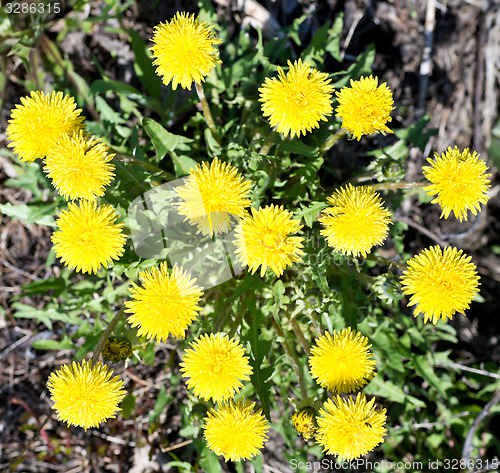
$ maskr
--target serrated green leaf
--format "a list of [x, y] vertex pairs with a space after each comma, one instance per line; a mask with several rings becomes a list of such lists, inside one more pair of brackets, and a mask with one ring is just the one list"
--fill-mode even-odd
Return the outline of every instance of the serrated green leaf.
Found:
[[304, 219], [307, 226], [312, 227], [314, 221], [321, 211], [329, 205], [325, 202], [311, 202], [308, 206], [304, 206], [301, 203], [301, 210], [295, 212], [294, 217], [299, 220]]
[[433, 368], [431, 365], [432, 361], [430, 360], [429, 356], [425, 355], [416, 355], [412, 357], [412, 361], [415, 368], [416, 373], [420, 376], [435, 389], [439, 393], [442, 398], [447, 398], [446, 392], [443, 389], [442, 384], [442, 380], [439, 379], [434, 372]]
[[377, 375], [365, 388], [365, 392], [369, 394], [375, 395], [400, 404], [404, 404], [409, 403], [414, 409], [415, 407], [426, 408], [426, 403], [418, 399], [405, 393], [402, 388], [389, 381], [384, 381], [381, 375]]
[[19, 318], [30, 318], [35, 319], [39, 322], [45, 324], [47, 328], [52, 329], [52, 321], [59, 321], [70, 324], [79, 325], [84, 321], [82, 319], [65, 311], [59, 311], [54, 308], [39, 309], [19, 302], [16, 302], [12, 304], [16, 311], [14, 315]]
[[197, 164], [193, 159], [187, 156], [172, 154], [172, 161], [174, 162], [174, 166], [175, 172], [177, 177], [181, 177], [189, 174], [191, 169], [195, 168]]
[[150, 137], [157, 152], [156, 159], [158, 163], [167, 153], [170, 153], [175, 167], [177, 176], [188, 174], [190, 168], [196, 165], [196, 162], [187, 156], [178, 156], [174, 151], [186, 149], [184, 145], [193, 142], [193, 140], [183, 136], [170, 133], [164, 127], [154, 120], [149, 118], [144, 118], [142, 124], [146, 132]]
[[53, 216], [56, 211], [57, 205], [53, 203], [47, 204], [38, 203], [24, 204], [18, 204], [14, 205], [9, 202], [5, 204], [0, 204], [0, 212], [10, 217], [22, 219], [30, 223], [55, 227], [55, 221]]
[[74, 345], [70, 338], [65, 335], [62, 340], [36, 340], [32, 343], [32, 347], [36, 349], [43, 350], [56, 350], [73, 349]]

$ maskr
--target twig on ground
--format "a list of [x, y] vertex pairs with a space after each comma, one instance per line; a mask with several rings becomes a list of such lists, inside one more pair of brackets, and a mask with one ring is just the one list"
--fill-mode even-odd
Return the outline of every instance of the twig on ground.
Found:
[[[494, 405], [500, 402], [500, 392], [498, 392], [484, 407], [475, 419], [467, 434], [464, 444], [462, 452], [462, 459], [464, 459], [466, 463], [469, 461], [473, 448], [472, 443], [475, 433], [483, 419], [486, 417]], [[468, 470], [469, 472], [473, 472], [475, 470]]]

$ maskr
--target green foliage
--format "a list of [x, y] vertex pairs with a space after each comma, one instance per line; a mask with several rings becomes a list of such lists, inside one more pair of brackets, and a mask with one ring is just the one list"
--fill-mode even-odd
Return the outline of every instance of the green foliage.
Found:
[[[444, 367], [452, 361], [450, 349], [457, 340], [454, 328], [441, 322], [434, 327], [412, 318], [401, 302], [399, 278], [379, 260], [360, 260], [335, 253], [320, 234], [319, 213], [327, 206], [326, 197], [342, 183], [339, 174], [353, 181], [400, 182], [405, 174], [405, 162], [412, 148], [423, 150], [435, 130], [428, 130], [429, 116], [404, 129], [397, 129], [384, 147], [363, 153], [370, 162], [365, 168], [334, 169], [321, 147], [340, 124], [334, 116], [320, 129], [300, 139], [277, 139], [268, 157], [258, 154], [271, 129], [260, 111], [258, 87], [300, 49], [300, 57], [321, 70], [326, 58], [337, 61], [341, 69], [329, 74], [336, 89], [348, 85], [350, 80], [371, 74], [376, 51], [372, 45], [351, 64], [342, 62], [339, 47], [343, 24], [342, 15], [318, 29], [308, 44], [301, 44], [298, 30], [304, 16], [285, 28], [285, 37], [264, 42], [260, 31], [240, 30], [230, 40], [227, 25], [218, 24], [218, 35], [224, 42], [221, 61], [204, 85], [222, 142], [219, 146], [207, 128], [203, 115], [195, 108], [196, 94], [183, 99], [156, 75], [148, 45], [140, 34], [122, 26], [121, 14], [128, 7], [111, 0], [101, 14], [75, 26], [69, 17], [56, 42], [48, 39], [40, 45], [43, 55], [42, 79], [50, 73], [59, 89], [74, 95], [80, 107], [98, 114], [86, 121], [88, 130], [103, 137], [116, 154], [116, 178], [102, 200], [115, 206], [123, 218], [132, 200], [158, 185], [188, 174], [197, 164], [217, 156], [233, 164], [253, 185], [251, 198], [255, 207], [275, 203], [291, 210], [303, 226], [299, 235], [305, 238], [303, 262], [292, 265], [279, 280], [269, 272], [263, 277], [246, 272], [205, 292], [203, 313], [190, 329], [186, 340], [177, 342], [180, 351], [201, 333], [221, 331], [236, 337], [246, 346], [253, 373], [243, 393], [254, 400], [288, 447], [283, 455], [305, 462], [309, 455], [322, 456], [320, 447], [298, 441], [290, 419], [289, 397], [302, 402], [299, 386], [303, 381], [307, 395], [324, 402], [327, 394], [310, 378], [307, 357], [291, 326], [295, 321], [311, 346], [319, 328], [330, 331], [350, 326], [369, 338], [377, 363], [377, 376], [363, 389], [388, 410], [388, 438], [377, 455], [396, 461], [409, 451], [416, 461], [434, 458], [452, 458], [455, 454], [448, 442], [448, 435], [461, 442], [479, 409], [498, 387], [483, 376], [456, 372]], [[106, 326], [129, 297], [129, 281], [137, 281], [139, 272], [159, 263], [154, 259], [140, 259], [129, 246], [121, 260], [108, 270], [82, 278], [63, 268], [60, 276], [23, 285], [23, 295], [43, 294], [48, 300], [40, 310], [21, 302], [13, 302], [17, 317], [33, 319], [50, 331], [50, 339], [37, 339], [32, 346], [39, 350], [73, 349], [78, 360], [94, 350]], [[138, 81], [135, 86], [107, 77], [103, 65], [95, 63], [102, 76], [89, 84], [72, 69], [71, 62], [61, 54], [58, 46], [68, 31], [80, 28], [84, 31], [111, 17], [121, 20], [116, 32], [128, 39], [134, 56], [133, 65]], [[67, 204], [55, 193], [40, 164], [15, 164], [18, 176], [4, 184], [30, 191], [34, 200], [26, 205], [0, 204], [2, 214], [31, 223], [55, 227], [54, 216]], [[162, 386], [149, 413], [149, 432], [161, 431], [161, 416], [169, 405], [177, 403], [185, 422], [182, 428], [194, 439], [191, 454], [194, 462], [207, 472], [222, 471], [218, 458], [201, 440], [200, 428], [190, 424], [190, 402], [179, 402], [174, 388], [182, 382], [177, 367], [166, 371], [170, 386]], [[131, 339], [135, 355], [128, 363], [155, 366], [155, 344], [137, 336], [137, 331], [122, 321], [112, 333]], [[407, 224], [395, 222], [390, 231], [398, 262], [408, 258], [404, 245]], [[22, 38], [9, 49], [30, 70], [31, 45]], [[172, 461], [166, 465], [181, 471], [200, 471], [180, 455], [170, 454]], [[121, 403], [123, 419], [133, 418], [137, 399], [129, 393]], [[209, 1], [203, 1], [200, 16], [215, 24], [215, 15]], [[406, 196], [403, 192], [391, 200], [395, 212]], [[485, 449], [499, 444], [493, 437], [483, 440]], [[260, 456], [252, 462], [255, 471], [263, 471]], [[23, 85], [30, 90], [34, 86], [27, 78]], [[412, 427], [432, 423], [429, 429]], [[421, 200], [430, 201], [421, 190]], [[289, 359], [289, 348], [297, 359]]]

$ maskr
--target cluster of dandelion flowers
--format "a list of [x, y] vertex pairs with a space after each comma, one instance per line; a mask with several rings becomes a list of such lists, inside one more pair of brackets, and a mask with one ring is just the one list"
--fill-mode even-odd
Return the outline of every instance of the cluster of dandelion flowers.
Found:
[[75, 268], [77, 272], [90, 273], [95, 273], [102, 267], [107, 268], [114, 260], [118, 260], [123, 253], [126, 237], [122, 231], [124, 223], [114, 223], [119, 216], [111, 205], [97, 206], [96, 202], [82, 200], [79, 205], [70, 202], [67, 210], [62, 210], [56, 223], [58, 230], [52, 236], [55, 254], [71, 269]]
[[311, 375], [321, 386], [333, 392], [349, 392], [354, 391], [362, 387], [375, 376], [375, 369], [376, 361], [372, 359], [373, 353], [369, 350], [371, 346], [367, 337], [348, 328], [333, 332], [333, 336], [327, 332], [316, 340], [315, 345], [311, 350], [311, 355], [309, 362]]
[[218, 455], [222, 455], [226, 461], [238, 461], [252, 458], [259, 453], [268, 437], [269, 424], [260, 411], [254, 412], [255, 403], [240, 400], [236, 403], [232, 400], [216, 409], [212, 409], [208, 412], [208, 416], [205, 420], [204, 435], [209, 448]]
[[11, 118], [6, 130], [7, 137], [12, 142], [8, 144], [18, 156], [21, 161], [32, 162], [38, 158], [42, 159], [61, 137], [81, 128], [84, 117], [80, 115], [81, 109], [76, 109], [74, 98], [59, 92], [54, 91], [50, 94], [45, 95], [43, 91], [31, 91], [31, 97], [21, 97], [21, 102], [11, 112]]
[[420, 314], [424, 314], [424, 322], [431, 320], [435, 325], [441, 317], [445, 321], [452, 318], [456, 312], [462, 313], [469, 308], [470, 303], [479, 291], [479, 277], [475, 271], [476, 267], [471, 261], [471, 257], [466, 256], [462, 251], [455, 248], [447, 247], [443, 250], [437, 245], [424, 250], [419, 254], [411, 258], [407, 264], [408, 268], [401, 278], [404, 293], [411, 296], [408, 306], [416, 305], [415, 312], [415, 317]]
[[302, 410], [295, 412], [291, 417], [292, 422], [296, 431], [303, 436], [304, 439], [307, 440], [314, 436], [317, 428], [316, 420], [314, 409], [310, 408], [307, 408]]
[[139, 327], [138, 336], [145, 336], [149, 339], [156, 338], [159, 343], [167, 339], [170, 334], [179, 339], [184, 339], [186, 330], [196, 317], [201, 309], [198, 304], [203, 293], [200, 287], [195, 285], [196, 279], [191, 277], [183, 268], [175, 265], [169, 275], [167, 263], [163, 261], [158, 268], [154, 267], [139, 274], [142, 283], [142, 287], [132, 282], [129, 289], [133, 300], [125, 302], [126, 312], [130, 314], [127, 321], [134, 327]]
[[352, 398], [345, 400], [338, 396], [325, 402], [317, 418], [318, 427], [316, 439], [326, 453], [336, 455], [339, 461], [347, 461], [355, 459], [371, 451], [378, 445], [383, 442], [387, 431], [384, 427], [386, 420], [386, 409], [377, 410], [374, 405], [374, 398], [367, 402], [365, 394], [359, 394], [354, 403]]
[[302, 227], [299, 220], [292, 219], [292, 213], [281, 207], [270, 205], [260, 209], [251, 208], [251, 215], [247, 214], [240, 222], [236, 230], [236, 238], [234, 242], [236, 248], [236, 256], [241, 263], [248, 266], [253, 275], [260, 265], [260, 274], [262, 278], [268, 267], [279, 277], [283, 274], [284, 269], [293, 262], [301, 261], [300, 255], [304, 254], [302, 250], [302, 237], [292, 236]]
[[70, 135], [64, 135], [47, 153], [45, 171], [60, 195], [68, 199], [80, 199], [93, 200], [104, 195], [104, 188], [114, 179], [114, 165], [108, 162], [113, 158], [115, 154], [108, 154], [109, 147], [93, 136], [80, 130]]
[[188, 388], [193, 389], [194, 395], [206, 401], [211, 400], [219, 403], [231, 398], [243, 387], [242, 380], [248, 381], [252, 370], [248, 362], [248, 357], [244, 357], [245, 349], [241, 344], [226, 335], [218, 334], [203, 335], [198, 339], [191, 343], [192, 348], [185, 351], [181, 365], [181, 373], [188, 378], [187, 383]]
[[365, 134], [370, 134], [378, 132], [385, 133], [392, 133], [385, 123], [392, 121], [390, 114], [393, 108], [393, 98], [390, 90], [385, 83], [378, 86], [378, 78], [368, 77], [362, 77], [356, 81], [350, 80], [351, 87], [343, 87], [340, 91], [336, 93], [339, 105], [336, 109], [336, 116], [342, 118], [342, 127], [353, 135], [356, 139], [360, 140], [361, 136]]
[[157, 66], [157, 74], [162, 77], [163, 83], [167, 86], [171, 81], [174, 91], [179, 84], [184, 88], [190, 90], [193, 81], [200, 84], [216, 65], [221, 62], [218, 55], [218, 50], [214, 47], [221, 42], [212, 30], [213, 27], [208, 25], [193, 14], [189, 14], [177, 12], [176, 16], [168, 22], [157, 24], [152, 41], [156, 44], [151, 48], [154, 59], [153, 64]]
[[441, 218], [447, 218], [452, 211], [459, 220], [467, 220], [467, 211], [470, 210], [475, 216], [481, 209], [480, 204], [486, 204], [488, 199], [487, 192], [490, 186], [490, 182], [488, 178], [492, 174], [485, 174], [488, 169], [485, 163], [476, 152], [470, 153], [468, 147], [461, 152], [456, 146], [453, 150], [449, 147], [441, 157], [436, 152], [434, 160], [428, 157], [427, 161], [432, 165], [423, 167], [423, 174], [433, 185], [423, 188], [431, 195], [438, 195], [431, 203], [439, 203], [442, 209]]
[[90, 427], [96, 427], [102, 422], [114, 417], [117, 411], [121, 410], [118, 406], [126, 393], [123, 387], [123, 383], [117, 376], [112, 377], [113, 371], [100, 363], [92, 367], [92, 361], [85, 360], [80, 363], [74, 362], [68, 365], [63, 365], [60, 370], [51, 374], [48, 381], [48, 388], [51, 393], [50, 397], [54, 402], [53, 408], [56, 412], [58, 419], [67, 422], [67, 424], [83, 427], [85, 430]]
[[184, 180], [184, 185], [174, 188], [175, 192], [182, 200], [176, 204], [178, 213], [186, 217], [189, 223], [198, 227], [198, 233], [211, 236], [226, 233], [231, 229], [231, 221], [244, 215], [246, 207], [250, 207], [251, 201], [248, 197], [251, 185], [250, 181], [245, 180], [232, 165], [215, 158], [210, 164], [203, 162], [201, 166], [197, 164], [196, 169], [191, 169], [190, 175]]
[[354, 187], [350, 183], [348, 186], [338, 189], [327, 201], [331, 206], [326, 208], [323, 212], [320, 221], [324, 227], [321, 231], [322, 235], [326, 237], [328, 245], [341, 253], [356, 256], [361, 255], [365, 257], [371, 250], [373, 246], [382, 244], [388, 233], [388, 227], [391, 222], [390, 213], [383, 205], [380, 195], [367, 186]]
[[330, 80], [326, 73], [322, 73], [311, 67], [309, 63], [303, 63], [300, 59], [292, 63], [288, 60], [289, 70], [286, 75], [280, 67], [278, 67], [278, 78], [266, 78], [263, 85], [259, 90], [262, 110], [264, 117], [269, 117], [270, 126], [276, 128], [279, 133], [286, 137], [290, 134], [292, 138], [298, 136], [319, 127], [319, 121], [327, 121], [326, 117], [332, 114], [332, 98], [333, 86], [329, 84]]

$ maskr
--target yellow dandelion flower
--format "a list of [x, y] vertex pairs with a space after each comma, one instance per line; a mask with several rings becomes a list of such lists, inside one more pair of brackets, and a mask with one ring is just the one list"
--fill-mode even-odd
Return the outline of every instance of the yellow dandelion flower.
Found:
[[215, 158], [211, 164], [204, 162], [196, 167], [184, 181], [184, 185], [174, 188], [175, 193], [181, 198], [181, 202], [176, 203], [179, 215], [185, 215], [189, 223], [198, 227], [197, 233], [211, 236], [230, 231], [232, 220], [243, 216], [245, 212], [245, 208], [250, 206], [251, 201], [248, 197], [251, 185], [250, 181], [245, 180], [231, 164], [222, 162]]
[[217, 410], [211, 409], [205, 419], [204, 434], [208, 447], [218, 455], [222, 455], [227, 463], [228, 460], [237, 461], [253, 458], [263, 446], [268, 437], [269, 424], [260, 411], [254, 412], [255, 403], [252, 403], [248, 400], [244, 402], [240, 400], [238, 403], [231, 401]]
[[388, 232], [388, 226], [391, 222], [390, 213], [383, 205], [380, 195], [367, 186], [354, 187], [350, 183], [348, 186], [339, 189], [327, 200], [331, 207], [327, 207], [323, 212], [320, 221], [325, 228], [320, 233], [327, 238], [327, 243], [337, 251], [353, 256], [366, 255], [370, 252], [373, 246], [382, 244], [387, 236]]
[[336, 116], [342, 118], [342, 127], [352, 134], [356, 138], [360, 140], [361, 136], [365, 134], [370, 134], [378, 132], [385, 133], [393, 133], [385, 124], [393, 119], [389, 116], [393, 108], [393, 98], [390, 90], [385, 83], [378, 86], [378, 78], [368, 77], [362, 77], [357, 81], [350, 80], [351, 87], [343, 87], [340, 91], [336, 93], [339, 105], [336, 109]]
[[309, 63], [303, 63], [300, 59], [292, 63], [288, 61], [289, 70], [286, 75], [280, 67], [278, 67], [278, 78], [266, 78], [262, 86], [259, 90], [262, 104], [262, 110], [264, 117], [269, 117], [270, 127], [277, 127], [277, 131], [286, 137], [290, 134], [292, 138], [296, 135], [306, 134], [306, 130], [310, 132], [314, 128], [319, 128], [320, 120], [327, 121], [326, 117], [332, 114], [332, 98], [333, 86], [329, 84], [328, 74], [322, 73], [311, 67]]
[[66, 266], [79, 272], [88, 273], [96, 273], [101, 267], [108, 268], [114, 259], [118, 260], [123, 254], [126, 237], [122, 232], [123, 223], [116, 224], [114, 223], [119, 216], [111, 205], [105, 205], [98, 207], [95, 202], [83, 200], [79, 205], [70, 202], [67, 210], [62, 210], [56, 223], [59, 230], [55, 232], [52, 237], [55, 253]]
[[480, 204], [486, 205], [488, 198], [487, 191], [490, 187], [490, 182], [488, 178], [492, 174], [485, 174], [488, 169], [485, 163], [476, 152], [470, 153], [468, 147], [461, 152], [456, 146], [453, 150], [449, 147], [441, 157], [435, 152], [435, 159], [426, 159], [432, 166], [423, 166], [424, 176], [433, 184], [424, 188], [431, 195], [438, 195], [431, 203], [439, 203], [442, 209], [441, 217], [447, 219], [451, 211], [460, 221], [467, 220], [467, 211], [470, 210], [475, 216], [481, 209]]
[[437, 245], [424, 250], [419, 254], [411, 258], [407, 263], [408, 267], [401, 278], [404, 293], [411, 296], [408, 306], [416, 305], [415, 312], [415, 317], [420, 314], [424, 314], [424, 322], [431, 320], [435, 325], [441, 317], [445, 321], [452, 318], [455, 312], [463, 313], [478, 292], [479, 277], [475, 271], [476, 267], [462, 251], [455, 248], [448, 247], [443, 250]]
[[236, 238], [233, 243], [237, 246], [236, 254], [238, 259], [244, 265], [248, 266], [253, 275], [259, 266], [261, 267], [260, 274], [263, 278], [268, 266], [278, 277], [283, 274], [283, 270], [294, 262], [301, 261], [300, 255], [304, 254], [302, 250], [302, 237], [291, 236], [301, 228], [300, 221], [292, 219], [292, 213], [281, 207], [272, 205], [257, 209], [251, 208], [252, 215], [246, 215], [239, 224], [236, 230]]
[[292, 422], [296, 431], [303, 436], [304, 440], [308, 440], [315, 435], [317, 427], [315, 413], [313, 408], [307, 408], [300, 411], [295, 412], [291, 417]]
[[387, 431], [384, 427], [386, 420], [386, 409], [378, 410], [374, 407], [374, 397], [368, 403], [364, 394], [359, 394], [354, 402], [350, 397], [346, 402], [339, 396], [325, 402], [317, 417], [318, 429], [316, 439], [326, 453], [336, 455], [339, 461], [346, 461], [353, 460], [371, 451], [378, 445], [383, 442]]
[[38, 158], [43, 158], [62, 136], [70, 133], [82, 127], [83, 116], [79, 116], [81, 109], [76, 109], [74, 98], [67, 95], [63, 97], [63, 93], [54, 91], [50, 94], [45, 95], [43, 91], [31, 91], [31, 97], [20, 98], [22, 105], [18, 104], [11, 112], [11, 118], [6, 130], [8, 139], [12, 141], [9, 145], [22, 161], [32, 162]]
[[200, 287], [195, 285], [196, 279], [191, 277], [184, 269], [175, 265], [169, 276], [167, 262], [162, 262], [159, 267], [144, 271], [139, 274], [144, 285], [138, 286], [133, 281], [129, 289], [134, 300], [125, 302], [126, 312], [131, 314], [128, 318], [128, 322], [134, 327], [139, 327], [138, 336], [145, 336], [149, 339], [154, 338], [159, 342], [167, 339], [170, 333], [178, 339], [183, 339], [188, 326], [195, 320], [201, 308], [197, 305], [203, 293]]
[[123, 383], [118, 376], [112, 377], [113, 371], [100, 363], [92, 367], [92, 362], [84, 360], [80, 363], [74, 362], [68, 365], [63, 365], [59, 371], [53, 372], [50, 376], [47, 384], [51, 398], [54, 402], [53, 408], [56, 412], [58, 419], [72, 425], [83, 427], [85, 430], [90, 427], [96, 427], [102, 422], [115, 417], [116, 413], [121, 410], [118, 405], [126, 394]]
[[354, 391], [362, 387], [375, 376], [375, 369], [376, 361], [372, 359], [373, 354], [370, 350], [369, 340], [360, 333], [347, 328], [339, 331], [334, 331], [333, 336], [327, 332], [315, 341], [316, 345], [311, 350], [311, 355], [309, 362], [311, 375], [321, 386], [335, 392], [349, 392]]
[[68, 199], [77, 199], [96, 200], [96, 198], [104, 195], [104, 187], [110, 183], [114, 176], [114, 165], [108, 162], [116, 155], [107, 153], [109, 147], [95, 137], [80, 130], [70, 135], [64, 135], [47, 153], [45, 171], [60, 195]]
[[212, 26], [207, 25], [205, 21], [200, 21], [195, 15], [177, 12], [176, 16], [168, 22], [157, 24], [152, 41], [156, 44], [151, 49], [154, 59], [153, 64], [157, 66], [157, 74], [162, 77], [163, 82], [166, 86], [172, 81], [172, 87], [175, 91], [179, 83], [185, 89], [191, 89], [192, 82], [201, 83], [216, 65], [221, 62], [218, 55], [218, 51], [214, 46], [221, 43], [212, 30]]
[[243, 386], [241, 380], [248, 380], [252, 370], [248, 362], [248, 357], [244, 357], [245, 349], [241, 344], [225, 335], [219, 334], [203, 335], [191, 344], [192, 349], [187, 349], [184, 354], [181, 372], [188, 378], [187, 383], [188, 388], [193, 389], [194, 395], [206, 401], [210, 399], [219, 403], [234, 396]]

